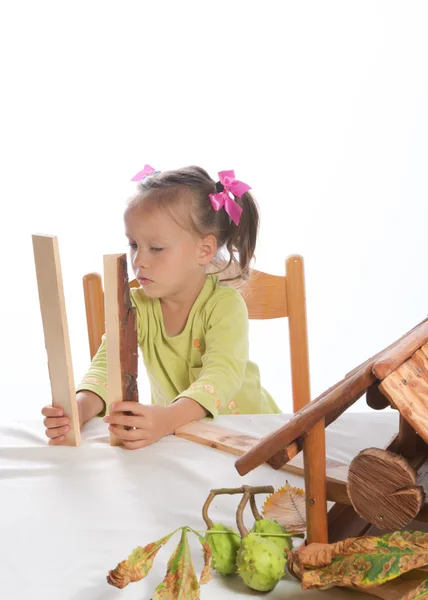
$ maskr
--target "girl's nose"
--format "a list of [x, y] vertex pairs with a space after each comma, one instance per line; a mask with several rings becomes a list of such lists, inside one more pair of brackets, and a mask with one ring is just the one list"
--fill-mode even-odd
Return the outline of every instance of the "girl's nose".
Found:
[[139, 248], [135, 253], [133, 257], [133, 266], [136, 268], [147, 268], [148, 266], [148, 254], [144, 252], [143, 251], [143, 250]]

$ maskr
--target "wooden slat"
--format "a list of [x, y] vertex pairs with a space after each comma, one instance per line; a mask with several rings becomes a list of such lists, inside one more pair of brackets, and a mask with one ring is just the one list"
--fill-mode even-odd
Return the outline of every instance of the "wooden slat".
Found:
[[105, 331], [104, 295], [103, 291], [101, 275], [97, 273], [89, 273], [83, 277], [83, 282], [85, 305], [90, 352], [91, 361], [95, 355], [101, 343], [101, 338]]
[[[241, 456], [250, 449], [260, 442], [259, 438], [215, 425], [208, 422], [201, 421], [187, 424], [176, 430], [175, 436], [237, 456]], [[335, 502], [350, 502], [347, 495], [346, 488], [348, 465], [339, 461], [326, 459], [327, 491], [328, 500]], [[280, 467], [281, 470], [303, 476], [304, 472], [303, 454], [296, 454], [299, 450], [298, 445], [288, 449], [290, 460], [292, 461]]]
[[288, 315], [287, 306], [286, 281], [285, 277], [268, 274], [252, 269], [250, 279], [240, 292], [247, 306], [249, 319], [268, 319], [285, 317]]
[[[137, 340], [136, 312], [130, 301], [126, 261], [126, 255], [104, 255], [105, 308], [106, 321], [108, 391], [107, 406], [107, 414], [110, 414], [110, 407], [113, 402], [128, 401], [138, 401], [137, 376], [138, 361]], [[110, 431], [110, 444], [114, 446], [121, 444], [121, 440]]]
[[71, 355], [62, 276], [57, 237], [48, 235], [32, 235], [40, 305], [48, 363], [50, 383], [52, 396], [52, 405], [63, 409], [65, 414], [70, 420], [70, 430], [66, 435], [62, 445], [71, 446], [79, 446], [81, 441], [79, 420]]
[[425, 349], [416, 351], [411, 358], [401, 365], [383, 380], [380, 386], [383, 392], [406, 420], [416, 431], [420, 435], [424, 441], [428, 443], [428, 414], [427, 410], [428, 402], [428, 360]]
[[385, 352], [381, 358], [377, 360], [373, 367], [373, 372], [379, 380], [383, 380], [427, 342], [428, 342], [428, 323], [426, 320], [413, 330], [411, 334], [407, 336], [403, 339], [387, 352]]

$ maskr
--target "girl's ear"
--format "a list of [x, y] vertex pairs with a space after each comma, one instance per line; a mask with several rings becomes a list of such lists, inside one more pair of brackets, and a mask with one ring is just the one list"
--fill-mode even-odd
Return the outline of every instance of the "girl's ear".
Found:
[[216, 239], [214, 235], [211, 234], [201, 239], [198, 245], [198, 261], [199, 265], [204, 266], [208, 265], [213, 259], [216, 255], [217, 251], [217, 243]]

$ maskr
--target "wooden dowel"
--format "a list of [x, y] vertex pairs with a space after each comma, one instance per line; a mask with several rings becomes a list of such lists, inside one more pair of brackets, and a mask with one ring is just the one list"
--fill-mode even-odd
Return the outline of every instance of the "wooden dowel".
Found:
[[293, 404], [293, 411], [295, 413], [305, 406], [310, 402], [310, 385], [309, 362], [305, 291], [304, 280], [304, 269], [302, 256], [293, 256], [286, 260], [286, 287], [289, 324], [290, 355]]
[[57, 237], [48, 235], [32, 235], [40, 305], [48, 363], [49, 375], [53, 406], [62, 408], [69, 419], [70, 431], [65, 435], [65, 439], [62, 445], [69, 446], [79, 446], [81, 442], [79, 419], [72, 364], [70, 344], [58, 244]]
[[384, 379], [411, 356], [428, 341], [428, 322], [426, 321], [418, 326], [408, 335], [398, 342], [381, 356], [375, 363], [373, 367], [373, 372], [380, 381]]
[[[304, 266], [302, 256], [293, 256], [286, 260], [286, 285], [289, 322], [290, 352], [292, 379], [293, 405], [294, 413], [309, 405], [311, 399], [307, 326]], [[312, 428], [306, 429], [307, 435], [303, 442], [303, 449], [305, 476], [306, 507], [308, 542], [328, 543], [326, 488], [325, 422], [323, 418]]]
[[319, 543], [328, 543], [327, 501], [326, 476], [325, 422], [323, 420], [317, 423], [305, 440], [303, 449], [304, 461], [305, 494], [306, 504], [307, 536], [308, 543], [316, 542]]
[[101, 343], [102, 336], [105, 331], [105, 321], [104, 298], [101, 275], [97, 273], [89, 273], [83, 277], [83, 284], [88, 334], [89, 339], [90, 353], [91, 360], [95, 355]]
[[[137, 375], [138, 363], [138, 353], [136, 312], [130, 300], [126, 260], [126, 254], [119, 255], [104, 255], [104, 264], [105, 304], [106, 326], [108, 387], [107, 414], [110, 414], [110, 407], [113, 402], [128, 401], [138, 401]], [[120, 439], [110, 432], [110, 444], [114, 446], [121, 444]]]

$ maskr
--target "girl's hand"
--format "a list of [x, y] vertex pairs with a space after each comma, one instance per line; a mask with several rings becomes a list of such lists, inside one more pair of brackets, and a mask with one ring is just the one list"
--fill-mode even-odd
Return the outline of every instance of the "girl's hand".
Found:
[[[174, 432], [174, 428], [171, 423], [169, 407], [153, 405], [143, 405], [137, 402], [118, 402], [110, 406], [110, 415], [104, 417], [104, 421], [109, 424], [109, 430], [120, 439], [121, 439], [125, 448], [130, 449], [137, 449], [145, 447]], [[117, 414], [125, 412], [133, 413], [129, 415]], [[125, 426], [133, 428], [129, 430], [124, 429]]]
[[60, 445], [65, 439], [66, 434], [70, 431], [70, 425], [69, 418], [65, 416], [62, 408], [56, 408], [51, 405], [48, 405], [42, 408], [42, 414], [45, 418], [43, 422], [46, 428], [45, 434], [49, 439], [49, 445]]

